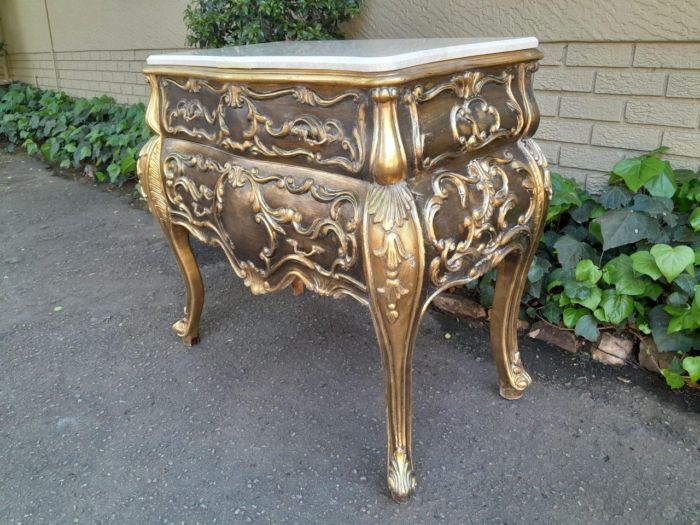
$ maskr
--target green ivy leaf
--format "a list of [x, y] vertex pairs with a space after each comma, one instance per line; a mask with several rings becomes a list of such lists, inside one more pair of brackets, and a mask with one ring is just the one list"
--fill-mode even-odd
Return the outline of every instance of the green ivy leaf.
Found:
[[683, 359], [682, 364], [683, 369], [687, 371], [692, 382], [697, 383], [700, 379], [700, 356], [688, 356]]
[[688, 351], [695, 348], [700, 348], [700, 335], [688, 334], [680, 332], [669, 334], [668, 329], [671, 316], [665, 312], [663, 305], [657, 305], [650, 311], [648, 316], [654, 341], [659, 351], [666, 352]]
[[561, 321], [562, 315], [562, 310], [555, 302], [551, 301], [546, 303], [542, 309], [542, 314], [550, 323], [557, 324]]
[[676, 192], [676, 184], [673, 172], [668, 161], [660, 161], [664, 164], [663, 172], [654, 178], [645, 183], [644, 187], [652, 196], [669, 198], [673, 197]]
[[612, 259], [602, 267], [602, 279], [607, 284], [612, 284], [626, 277], [634, 277], [632, 262], [631, 257], [625, 254], [622, 254]]
[[592, 342], [597, 342], [599, 335], [598, 324], [595, 318], [592, 315], [588, 314], [580, 317], [576, 323], [575, 328], [575, 335], [582, 337]]
[[78, 152], [77, 158], [80, 162], [87, 158], [91, 157], [92, 153], [92, 150], [90, 146], [84, 145], [86, 146], [82, 146]]
[[650, 252], [663, 276], [666, 278], [669, 283], [674, 281], [686, 268], [694, 263], [695, 255], [692, 249], [687, 246], [681, 246], [671, 247], [665, 244], [656, 244], [651, 248]]
[[581, 317], [590, 313], [587, 309], [583, 308], [569, 307], [564, 309], [562, 317], [564, 325], [568, 328], [574, 328], [578, 321]]
[[595, 285], [600, 279], [602, 275], [602, 271], [589, 259], [584, 259], [577, 263], [575, 271], [575, 277], [577, 281], [587, 281]]
[[578, 304], [587, 308], [590, 310], [595, 310], [602, 298], [602, 291], [595, 284], [588, 282], [569, 281], [564, 284], [564, 295], [574, 304]]
[[625, 159], [616, 163], [613, 168], [613, 172], [624, 180], [625, 184], [631, 191], [636, 193], [643, 186], [648, 182], [662, 174], [664, 171], [667, 163], [655, 156], [643, 156], [638, 158]]
[[624, 294], [632, 296], [639, 296], [644, 295], [647, 290], [649, 285], [655, 283], [651, 283], [643, 279], [632, 276], [625, 276], [619, 280], [614, 282], [615, 290], [620, 294]]
[[631, 208], [633, 210], [645, 213], [655, 218], [665, 217], [671, 215], [674, 207], [673, 202], [670, 198], [662, 197], [657, 197], [641, 194], [634, 195], [634, 203]]
[[606, 290], [603, 294], [600, 302], [600, 306], [604, 313], [606, 321], [614, 325], [618, 325], [624, 322], [634, 311], [634, 301], [629, 295], [622, 295], [613, 290]]
[[557, 259], [560, 265], [565, 269], [573, 269], [580, 260], [587, 259], [597, 259], [595, 251], [589, 244], [577, 240], [569, 236], [562, 236], [554, 245], [554, 250], [557, 255]]
[[689, 223], [695, 232], [700, 232], [700, 207], [696, 207], [690, 215], [689, 218]]
[[646, 282], [646, 286], [644, 291], [642, 295], [651, 299], [655, 302], [663, 292], [663, 288], [660, 284], [652, 282]]
[[696, 284], [696, 280], [694, 276], [684, 273], [675, 279], [674, 284], [677, 287], [687, 295], [692, 296], [694, 292]]
[[589, 221], [594, 210], [599, 207], [598, 203], [592, 199], [588, 199], [578, 206], [570, 210], [569, 214], [573, 220], [580, 224], [585, 223]]
[[639, 251], [631, 254], [632, 268], [638, 273], [649, 276], [654, 280], [658, 280], [662, 274], [658, 267], [654, 258], [648, 251]]
[[681, 375], [676, 372], [670, 370], [662, 367], [661, 372], [666, 381], [667, 385], [672, 389], [679, 389], [684, 387], [685, 383]]
[[644, 239], [649, 240], [653, 239], [660, 234], [659, 222], [645, 214], [626, 209], [627, 210], [620, 210], [608, 211], [600, 217], [594, 220], [600, 224], [603, 241], [603, 250], [609, 250], [621, 246], [634, 243]]
[[607, 187], [601, 194], [599, 200], [602, 206], [607, 209], [619, 209], [627, 206], [632, 199], [632, 194], [625, 188], [616, 185]]

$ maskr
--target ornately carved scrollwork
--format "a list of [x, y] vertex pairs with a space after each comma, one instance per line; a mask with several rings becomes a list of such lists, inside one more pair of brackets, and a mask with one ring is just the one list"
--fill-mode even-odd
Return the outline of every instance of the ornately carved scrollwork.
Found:
[[[171, 206], [172, 221], [187, 227], [201, 241], [220, 246], [226, 253], [235, 271], [255, 294], [270, 292], [288, 285], [296, 275], [310, 288], [323, 295], [349, 294], [364, 303], [365, 285], [348, 274], [358, 263], [357, 230], [359, 226], [359, 198], [353, 191], [329, 189], [310, 178], [297, 182], [294, 177], [274, 174], [261, 174], [257, 168], [247, 169], [232, 162], [221, 163], [200, 154], [168, 153], [163, 162], [167, 196]], [[259, 262], [238, 260], [235, 246], [222, 222], [222, 216], [225, 212], [225, 191], [234, 190], [247, 190], [251, 214], [257, 223], [263, 226], [267, 234], [267, 242], [259, 252]], [[273, 207], [266, 199], [264, 189], [265, 185], [271, 185], [292, 195], [307, 195], [328, 206], [328, 216], [305, 221], [303, 210], [290, 207]], [[332, 238], [337, 250], [336, 256], [327, 268], [314, 259], [314, 255], [325, 252], [326, 248], [313, 242], [321, 238]], [[184, 172], [186, 168], [194, 168], [204, 173], [217, 173], [218, 177], [213, 189], [204, 185], [197, 186]], [[296, 239], [286, 236], [285, 225], [297, 235], [306, 240], [311, 248], [302, 249]], [[291, 247], [291, 252], [278, 255], [281, 239]], [[272, 283], [269, 278], [278, 272], [284, 274], [279, 282]], [[340, 212], [349, 209], [349, 220], [343, 220]]]
[[[514, 94], [514, 88], [526, 75], [526, 70], [518, 67], [507, 67], [497, 76], [477, 70], [466, 71], [428, 88], [420, 84], [415, 86], [408, 92], [404, 94], [403, 101], [408, 106], [411, 116], [415, 166], [419, 169], [429, 169], [435, 167], [445, 160], [457, 157], [485, 146], [498, 139], [518, 137], [522, 132], [528, 116]], [[422, 130], [422, 124], [418, 107], [445, 93], [451, 94], [457, 99], [449, 113], [449, 128], [456, 147], [442, 152], [433, 157], [426, 156], [426, 135]], [[484, 88], [489, 85], [501, 86], [505, 96], [499, 103], [487, 99], [483, 92]], [[504, 109], [509, 111], [513, 125], [506, 127], [502, 126]]]
[[[495, 265], [509, 251], [521, 236], [530, 237], [532, 233], [532, 218], [537, 200], [531, 194], [534, 184], [530, 167], [526, 162], [514, 159], [510, 149], [504, 149], [500, 157], [491, 156], [476, 158], [469, 162], [463, 172], [441, 171], [432, 176], [432, 195], [426, 202], [423, 212], [427, 240], [438, 254], [430, 261], [429, 272], [431, 283], [438, 287], [447, 282], [450, 275], [468, 268], [467, 277], [476, 278]], [[453, 223], [461, 227], [453, 236], [439, 237], [435, 226], [436, 218], [450, 196], [448, 185], [455, 190], [463, 215], [453, 218]], [[522, 174], [522, 187], [531, 195], [525, 207], [510, 187], [510, 180], [514, 173]], [[525, 209], [509, 222], [509, 212], [516, 207]]]
[[[216, 97], [216, 106], [208, 106], [204, 99], [187, 97], [174, 100], [166, 96], [161, 118], [164, 132], [175, 135], [181, 134], [206, 141], [233, 152], [256, 156], [288, 158], [301, 157], [321, 166], [339, 166], [351, 173], [359, 173], [365, 164], [366, 104], [362, 94], [356, 90], [349, 90], [330, 97], [324, 97], [307, 87], [303, 86], [264, 91], [254, 89], [248, 86], [236, 83], [215, 84], [205, 80], [192, 78], [182, 83], [170, 78], [165, 78], [161, 80], [161, 90], [174, 86], [189, 94], [207, 93]], [[267, 114], [259, 105], [260, 101], [281, 100], [289, 96], [297, 106], [329, 108], [348, 101], [353, 103], [356, 111], [352, 118], [352, 128], [348, 132], [340, 119], [322, 117], [309, 113], [303, 113], [276, 123], [275, 117]], [[235, 128], [227, 119], [227, 111], [245, 109], [246, 126], [242, 129]], [[272, 142], [278, 139], [291, 139], [300, 142], [304, 147], [281, 146]], [[325, 154], [323, 147], [333, 145], [346, 154]], [[298, 108], [292, 107], [289, 112], [294, 114]]]

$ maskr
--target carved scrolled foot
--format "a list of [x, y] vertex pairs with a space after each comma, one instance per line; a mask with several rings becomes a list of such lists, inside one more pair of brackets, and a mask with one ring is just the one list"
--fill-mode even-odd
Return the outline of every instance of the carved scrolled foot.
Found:
[[528, 387], [532, 382], [530, 375], [524, 370], [518, 354], [516, 351], [516, 355], [510, 357], [513, 361], [510, 366], [510, 373], [505, 382], [499, 378], [499, 392], [502, 397], [509, 400], [515, 400], [520, 398]]
[[172, 325], [172, 329], [176, 335], [180, 337], [182, 341], [186, 346], [191, 347], [199, 342], [199, 335], [197, 327], [193, 327], [191, 322], [188, 320], [187, 309], [185, 309], [185, 317], [177, 321]]
[[398, 448], [393, 454], [389, 461], [387, 479], [389, 489], [394, 500], [400, 503], [406, 502], [416, 487], [416, 479], [412, 465], [406, 453], [402, 448]]

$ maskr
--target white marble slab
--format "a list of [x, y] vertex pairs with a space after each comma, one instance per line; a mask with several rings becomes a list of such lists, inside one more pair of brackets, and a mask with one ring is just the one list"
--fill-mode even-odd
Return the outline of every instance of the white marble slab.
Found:
[[539, 41], [533, 37], [520, 38], [443, 38], [321, 41], [297, 41], [277, 42], [245, 46], [237, 46], [215, 49], [196, 50], [180, 53], [149, 56], [146, 64], [156, 66], [183, 66], [246, 69], [294, 69], [351, 71], [364, 72], [383, 72], [448, 60], [536, 48]]

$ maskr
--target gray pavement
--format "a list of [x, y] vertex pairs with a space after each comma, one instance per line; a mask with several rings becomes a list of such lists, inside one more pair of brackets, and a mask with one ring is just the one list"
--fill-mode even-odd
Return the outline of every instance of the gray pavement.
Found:
[[349, 299], [341, 301], [288, 293], [253, 298], [216, 250], [198, 246], [207, 292], [199, 346], [186, 350], [168, 328], [182, 310], [184, 290], [175, 263], [158, 227], [146, 212], [129, 207], [125, 197], [51, 175], [38, 160], [3, 153], [0, 157], [0, 524], [294, 523], [303, 524], [406, 523], [507, 524], [699, 523], [698, 494], [700, 443], [700, 397], [691, 393], [671, 393], [651, 374], [628, 367], [616, 370], [523, 338], [520, 348], [535, 383], [521, 400], [509, 403], [498, 396], [486, 329], [430, 312], [424, 320], [415, 357], [414, 447], [419, 489], [408, 505], [396, 505], [385, 489], [382, 375], [370, 320], [364, 307]]

